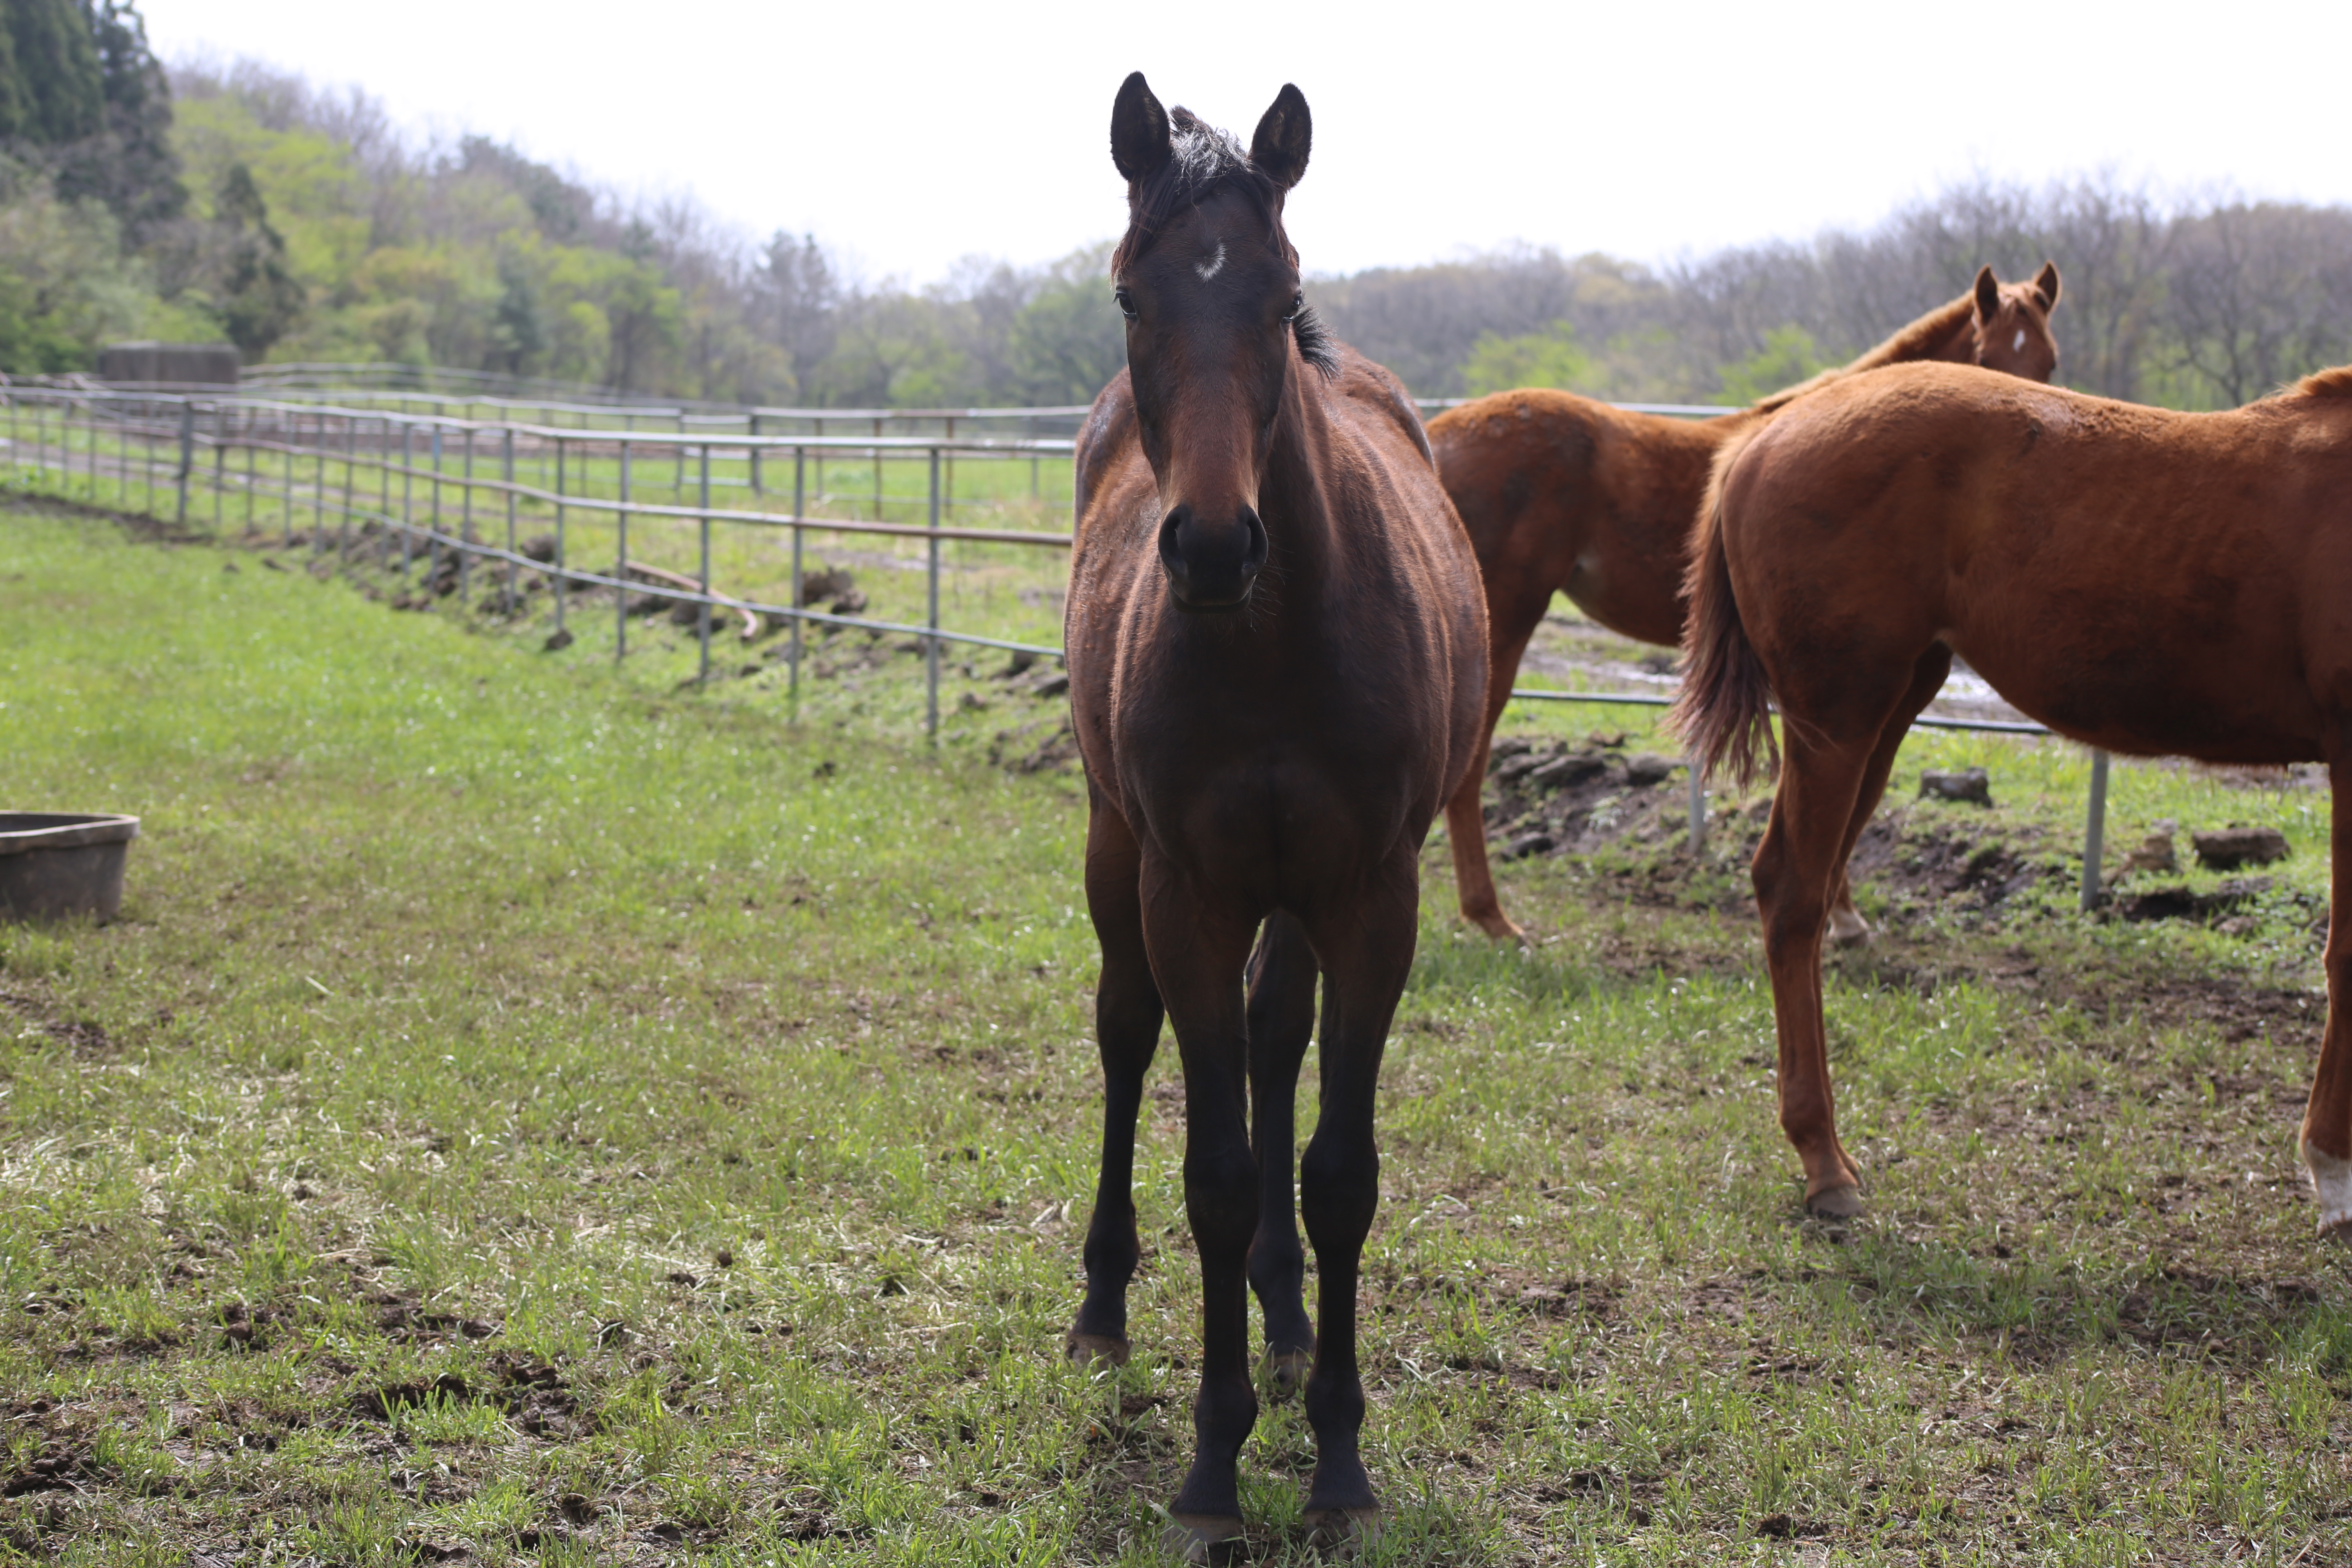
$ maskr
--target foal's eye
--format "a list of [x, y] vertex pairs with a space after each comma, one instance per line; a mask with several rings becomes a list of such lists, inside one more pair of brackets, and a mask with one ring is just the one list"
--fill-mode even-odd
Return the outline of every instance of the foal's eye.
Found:
[[1129, 320], [1135, 319], [1138, 313], [1131, 295], [1124, 287], [1115, 288], [1114, 294], [1115, 301], [1124, 316]]
[[1285, 323], [1292, 322], [1304, 310], [1303, 291], [1295, 293], [1287, 312], [1282, 319]]

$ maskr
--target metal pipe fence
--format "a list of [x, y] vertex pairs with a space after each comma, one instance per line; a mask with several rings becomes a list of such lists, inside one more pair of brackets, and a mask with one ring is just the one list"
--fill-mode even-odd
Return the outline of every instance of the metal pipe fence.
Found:
[[[257, 529], [265, 500], [279, 509], [283, 544], [297, 542], [299, 512], [308, 510], [312, 555], [323, 554], [331, 530], [339, 560], [374, 530], [376, 563], [387, 569], [395, 533], [404, 581], [424, 552], [428, 592], [452, 560], [462, 600], [479, 568], [509, 608], [521, 602], [526, 573], [548, 587], [558, 637], [565, 642], [571, 594], [611, 590], [616, 599], [615, 658], [625, 658], [632, 596], [694, 606], [698, 679], [709, 678], [715, 622], [721, 614], [772, 617], [788, 627], [789, 696], [796, 710], [809, 625], [916, 637], [924, 659], [925, 732], [937, 740], [941, 645], [954, 644], [1060, 658], [1061, 647], [946, 626], [940, 596], [946, 542], [1066, 551], [1068, 532], [954, 525], [956, 459], [974, 470], [1028, 463], [1030, 500], [1040, 501], [1037, 465], [1071, 457], [1071, 437], [956, 435], [953, 423], [978, 416], [1034, 423], [1084, 410], [762, 411], [807, 422], [809, 432], [719, 431], [673, 410], [625, 409], [600, 426], [467, 418], [352, 403], [16, 384], [0, 386], [10, 465], [75, 499], [116, 506], [186, 525], [209, 479], [212, 524], [226, 526], [231, 496], [242, 498], [244, 527]], [[803, 602], [807, 533], [923, 541], [924, 614], [920, 623], [812, 608]], [[714, 527], [789, 533], [789, 604], [716, 592], [711, 573]], [[691, 576], [631, 559], [629, 527], [650, 520], [694, 526], [698, 570]], [[2080, 902], [2086, 910], [2098, 902], [2107, 758], [2095, 751]], [[608, 571], [573, 562], [569, 533], [574, 513], [610, 520], [616, 547]], [[1514, 688], [1514, 700], [1656, 707], [1673, 700], [1661, 694]], [[713, 505], [714, 488], [736, 488], [765, 501], [776, 463], [793, 468], [789, 510]], [[2053, 733], [2035, 722], [1921, 716], [1916, 727], [2033, 735]], [[852, 499], [825, 491], [826, 458], [871, 468], [874, 484]], [[921, 464], [927, 483], [921, 498], [888, 495], [880, 477], [888, 462]], [[649, 453], [663, 457], [672, 500], [645, 500], [639, 465]], [[553, 527], [541, 554], [518, 538], [526, 510]], [[1704, 842], [1704, 780], [1691, 768], [1691, 843]], [[938, 435], [882, 433], [897, 417], [940, 422]], [[961, 505], [994, 507], [1007, 500], [1002, 485], [981, 484]], [[846, 501], [850, 517], [810, 512], [812, 471], [821, 504]], [[481, 538], [477, 517], [503, 517], [503, 543]], [[856, 418], [870, 427], [856, 436], [822, 434], [827, 426]], [[477, 457], [486, 447], [498, 451], [497, 478], [478, 472]], [[1661, 414], [1714, 415], [1717, 408], [1645, 405]], [[920, 507], [921, 521], [889, 521], [882, 512]], [[669, 428], [644, 426], [657, 413]], [[581, 408], [610, 419], [615, 409]]]

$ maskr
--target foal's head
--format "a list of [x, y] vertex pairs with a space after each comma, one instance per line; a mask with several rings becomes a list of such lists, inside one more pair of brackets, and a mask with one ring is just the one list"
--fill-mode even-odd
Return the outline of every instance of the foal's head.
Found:
[[1117, 300], [1124, 315], [1132, 391], [1142, 444], [1164, 507], [1158, 544], [1172, 598], [1184, 610], [1228, 610], [1246, 603], [1270, 543], [1257, 505], [1273, 434], [1289, 381], [1303, 363], [1334, 374], [1333, 350], [1301, 298], [1297, 258], [1281, 226], [1284, 197], [1307, 168], [1311, 138], [1308, 108], [1296, 86], [1286, 85], [1259, 122], [1249, 149], [1181, 108], [1165, 111], [1139, 72], [1127, 79], [1115, 102], [1111, 132], [1113, 161], [1129, 185], [1129, 225], [1111, 261]]
[[2054, 372], [2060, 353], [2049, 325], [2049, 315], [2059, 299], [2059, 274], [2054, 263], [2047, 262], [2031, 283], [2001, 284], [1989, 265], [1979, 269], [1974, 286], [1975, 363], [1987, 368], [2046, 384]]

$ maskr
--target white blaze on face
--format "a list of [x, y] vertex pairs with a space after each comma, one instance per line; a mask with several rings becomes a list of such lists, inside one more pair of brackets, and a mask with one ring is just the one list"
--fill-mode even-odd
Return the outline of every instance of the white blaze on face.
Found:
[[2320, 1209], [2319, 1226], [2324, 1231], [2352, 1220], [2352, 1161], [2330, 1156], [2306, 1141], [2301, 1147]]
[[2016, 331], [2012, 345], [2012, 353], [2021, 352], [2028, 335], [2024, 329], [2021, 328]]
[[1203, 282], [1210, 280], [1221, 271], [1225, 262], [1226, 255], [1224, 244], [1221, 239], [1213, 255], [1208, 261], [1195, 264], [1195, 272]]

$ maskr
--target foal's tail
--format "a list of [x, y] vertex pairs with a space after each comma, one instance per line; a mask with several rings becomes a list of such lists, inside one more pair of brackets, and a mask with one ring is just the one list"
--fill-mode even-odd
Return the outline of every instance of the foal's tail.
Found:
[[1691, 745], [1698, 765], [1711, 773], [1724, 765], [1742, 786], [1778, 770], [1779, 754], [1769, 715], [1769, 681], [1747, 635], [1732, 589], [1723, 532], [1724, 500], [1729, 468], [1757, 432], [1751, 430], [1727, 443], [1716, 456], [1685, 576], [1683, 596], [1687, 605], [1683, 643], [1684, 682], [1667, 723]]

